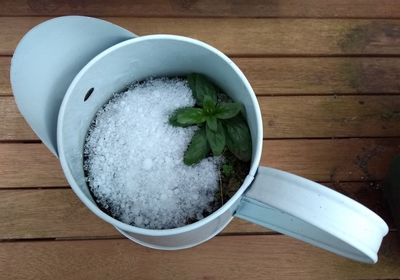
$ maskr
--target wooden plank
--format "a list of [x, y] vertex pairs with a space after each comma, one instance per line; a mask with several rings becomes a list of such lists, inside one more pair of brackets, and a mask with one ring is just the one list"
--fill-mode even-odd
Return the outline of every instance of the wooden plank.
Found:
[[13, 97], [0, 97], [0, 119], [2, 120], [0, 123], [0, 140], [38, 140], [38, 138], [29, 125], [28, 125], [23, 117], [18, 110]]
[[[234, 58], [233, 59], [246, 75], [253, 87], [257, 95], [316, 94], [400, 94], [400, 58], [368, 57], [339, 57], [331, 58], [327, 57], [321, 58]], [[9, 75], [10, 57], [0, 57], [0, 95], [11, 95], [11, 88], [9, 80]]]
[[400, 96], [293, 96], [291, 97], [260, 97], [259, 101], [263, 117], [264, 133], [265, 138], [279, 138], [328, 137], [361, 137], [365, 136], [369, 137], [384, 136], [399, 136], [400, 130]]
[[400, 138], [388, 139], [354, 139], [308, 140], [265, 140], [261, 164], [288, 171], [313, 180], [320, 181], [349, 181], [370, 180], [374, 181], [384, 179], [391, 161], [396, 155], [400, 153]]
[[2, 188], [17, 187], [42, 187], [63, 186], [67, 185], [58, 160], [47, 150], [43, 144], [1, 144], [0, 147], [0, 184]]
[[1, 275], [6, 279], [107, 279], [113, 278], [118, 279], [189, 279], [267, 279], [338, 279], [398, 279], [400, 275], [400, 258], [399, 241], [391, 234], [384, 240], [380, 254], [380, 261], [375, 265], [367, 265], [345, 259], [282, 235], [244, 236], [232, 236], [216, 237], [204, 244], [188, 250], [168, 251], [152, 250], [133, 243], [127, 240], [106, 240], [19, 242], [6, 242], [0, 243], [0, 260], [4, 268]]
[[[227, 19], [209, 18], [205, 19], [187, 18], [146, 18], [112, 17], [106, 19], [140, 35], [161, 33], [183, 35], [202, 40], [214, 46], [229, 55], [348, 55], [398, 55], [400, 51], [400, 20], [382, 20], [294, 19], [251, 19], [247, 18], [239, 19], [231, 18]], [[0, 55], [9, 55], [13, 53], [17, 43], [26, 32], [34, 26], [49, 18], [39, 17], [1, 17], [0, 22]]]
[[61, 0], [49, 2], [43, 1], [9, 0], [3, 0], [0, 12], [0, 16], [26, 16], [33, 15], [40, 16], [47, 15], [51, 16], [76, 14], [96, 16], [164, 16], [187, 17], [307, 17], [352, 17], [375, 18], [385, 18], [398, 17], [400, 13], [400, 8], [396, 0], [358, 0], [348, 1], [344, 0], [324, 1], [315, 0], [301, 1], [286, 0], [274, 1], [251, 0], [231, 1], [226, 0], [218, 1], [207, 0], [195, 1], [170, 0], [170, 1], [161, 0], [153, 1], [131, 1], [127, 0], [107, 1], [77, 1], [73, 2], [65, 0]]
[[44, 238], [75, 237], [84, 236], [88, 237], [101, 236], [117, 237], [121, 235], [110, 225], [104, 222], [93, 214], [84, 206], [70, 189], [48, 189], [46, 190], [27, 190], [21, 191], [3, 190], [0, 195], [1, 207], [0, 219], [3, 229], [0, 235], [2, 239], [37, 238]]
[[[269, 139], [278, 138], [343, 137], [391, 137], [400, 136], [400, 96], [392, 96], [383, 95], [379, 96], [318, 96], [258, 97], [263, 117], [264, 137]], [[11, 140], [15, 141], [38, 140], [37, 137], [19, 113], [12, 97], [0, 97], [0, 119], [4, 120], [0, 124], [0, 140]]]
[[[2, 190], [0, 193], [0, 232], [0, 239], [59, 238], [111, 238], [120, 237], [119, 233], [111, 226], [104, 222], [93, 214], [84, 206], [70, 189], [43, 189], [39, 190]], [[329, 186], [347, 195], [360, 202], [381, 216], [390, 226], [393, 230], [394, 226], [389, 210], [384, 202], [381, 187], [374, 184], [371, 186], [369, 182], [356, 182], [354, 183], [330, 183]], [[270, 232], [270, 230], [239, 219], [234, 219], [221, 234], [256, 234]]]
[[243, 71], [258, 95], [312, 94], [392, 94], [399, 93], [400, 87], [400, 80], [399, 76], [400, 70], [400, 58], [366, 57], [350, 57], [298, 58], [294, 57], [290, 58], [285, 57], [277, 58], [235, 58], [233, 59]]
[[[99, 238], [103, 237], [112, 238], [122, 237], [112, 226], [103, 221], [92, 213], [84, 206], [70, 189], [46, 189], [44, 190], [5, 190], [1, 191], [0, 200], [0, 223], [3, 225], [0, 228], [0, 239], [54, 238]], [[258, 233], [269, 232], [269, 230], [242, 220], [236, 219], [224, 231], [224, 233], [234, 234], [239, 233]]]
[[[385, 178], [390, 161], [395, 155], [400, 153], [400, 138], [377, 139], [373, 138], [365, 139], [352, 139], [319, 139], [311, 140], [307, 139], [289, 140], [265, 140], [261, 164], [285, 170], [313, 180], [325, 182], [336, 181], [379, 181]], [[57, 159], [47, 150], [43, 144], [20, 144], [2, 143], [0, 149], [0, 188], [50, 187], [67, 185]]]
[[0, 57], [0, 96], [3, 95], [12, 95], [11, 91], [10, 78], [9, 71], [10, 73], [11, 58], [9, 57]]

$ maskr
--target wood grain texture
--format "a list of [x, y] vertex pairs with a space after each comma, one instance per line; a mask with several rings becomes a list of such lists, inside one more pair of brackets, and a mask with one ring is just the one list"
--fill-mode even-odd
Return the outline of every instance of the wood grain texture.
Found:
[[[211, 44], [232, 57], [248, 78], [258, 95], [263, 113], [265, 137], [262, 164], [286, 170], [319, 181], [330, 182], [329, 186], [357, 200], [381, 215], [392, 229], [396, 230], [382, 195], [382, 181], [392, 158], [400, 153], [400, 6], [398, 0], [270, 0], [228, 1], [196, 0], [114, 1], [92, 0], [2, 0], [0, 6], [0, 142], [0, 182], [0, 279], [276, 279], [400, 279], [400, 242], [392, 232], [384, 239], [378, 264], [373, 266], [353, 262], [236, 218], [219, 236], [194, 249], [171, 252], [157, 251], [142, 247], [122, 238], [112, 227], [99, 219], [84, 206], [67, 186], [58, 162], [42, 144], [6, 143], [37, 139], [18, 112], [12, 98], [9, 80], [10, 57], [23, 34], [37, 24], [56, 15], [77, 14], [103, 17], [140, 35], [160, 33], [178, 34], [196, 38]], [[327, 137], [358, 137], [343, 139], [327, 139]], [[282, 139], [299, 137], [324, 139]]]
[[127, 240], [98, 240], [38, 242], [0, 243], [0, 262], [3, 269], [2, 276], [6, 279], [111, 279], [231, 279], [319, 279], [397, 279], [400, 272], [400, 257], [399, 242], [391, 233], [384, 241], [379, 255], [380, 259], [376, 265], [361, 264], [342, 258], [282, 235], [252, 236], [218, 236], [204, 244], [188, 250], [172, 251], [163, 251], [148, 249]]
[[400, 90], [400, 58], [368, 57], [336, 57], [302, 58], [294, 57], [290, 58], [286, 57], [271, 57], [269, 58], [233, 58], [249, 80], [257, 95], [279, 95], [326, 94], [398, 94]]
[[[249, 80], [257, 95], [290, 95], [317, 94], [321, 95], [328, 94], [400, 94], [400, 58], [393, 57], [389, 58], [367, 57], [357, 58], [359, 57], [287, 58], [271, 58], [233, 58], [234, 62], [239, 66]], [[0, 57], [0, 95], [11, 95], [11, 88], [9, 80], [9, 75], [10, 57]]]
[[[115, 238], [122, 237], [112, 226], [104, 222], [93, 214], [84, 206], [70, 189], [42, 189], [38, 190], [0, 190], [0, 197], [0, 240], [17, 239], [26, 239], [53, 238], [62, 239], [67, 238], [71, 239], [78, 238]], [[370, 182], [334, 183], [327, 184], [334, 189], [360, 202], [381, 216], [389, 225], [394, 230], [394, 225], [388, 209], [383, 200], [382, 188], [380, 184]], [[270, 232], [270, 230], [239, 219], [234, 219], [221, 234], [257, 234]]]
[[[248, 18], [238, 19], [227, 19], [209, 18], [205, 19], [187, 18], [141, 18], [111, 17], [106, 19], [140, 35], [165, 33], [188, 36], [205, 41], [229, 55], [313, 55], [398, 55], [400, 51], [400, 20], [366, 20], [310, 19], [252, 19]], [[39, 17], [0, 17], [0, 55], [8, 55], [12, 54], [18, 42], [25, 33], [34, 26], [49, 18]]]
[[0, 140], [38, 140], [38, 138], [31, 128], [27, 123], [23, 117], [18, 110], [13, 97], [0, 97], [0, 119], [2, 120], [0, 123]]
[[60, 238], [77, 237], [81, 236], [92, 237], [106, 236], [113, 237], [119, 237], [120, 235], [112, 226], [104, 222], [91, 213], [89, 209], [84, 206], [70, 189], [49, 189], [45, 190], [34, 190], [14, 191], [4, 190], [0, 192], [1, 209], [0, 220], [2, 227], [1, 239], [40, 238]]
[[325, 182], [334, 181], [338, 182], [343, 181], [351, 181], [370, 180], [374, 181], [384, 179], [387, 173], [390, 162], [396, 155], [400, 153], [400, 143], [399, 138], [387, 139], [355, 139], [307, 140], [268, 140], [264, 141], [263, 153], [261, 163], [263, 165], [277, 168], [303, 176], [312, 180]]
[[0, 96], [5, 95], [11, 95], [12, 93], [10, 81], [10, 74], [11, 57], [0, 57]]
[[308, 0], [291, 0], [267, 1], [261, 0], [220, 1], [204, 0], [199, 1], [189, 0], [178, 0], [136, 1], [122, 0], [110, 1], [92, 0], [78, 1], [58, 0], [54, 1], [40, 0], [3, 0], [0, 15], [5, 16], [53, 15], [51, 16], [61, 15], [78, 14], [96, 16], [165, 16], [188, 17], [309, 17], [352, 17], [375, 18], [385, 18], [398, 17], [400, 13], [400, 8], [396, 0], [355, 0], [351, 1], [341, 0], [328, 1]]
[[43, 144], [23, 144], [0, 144], [0, 185], [4, 188], [11, 188], [16, 187], [20, 188], [27, 187], [41, 187], [64, 186], [68, 184], [65, 179], [58, 160], [47, 149]]
[[[2, 190], [0, 193], [0, 225], [0, 239], [55, 238], [61, 239], [66, 238], [124, 238], [113, 227], [94, 215], [88, 208], [84, 206], [70, 189], [46, 189], [42, 190]], [[224, 234], [253, 233], [260, 233], [269, 232], [269, 230], [242, 220], [236, 219], [224, 230]]]
[[264, 133], [264, 138], [297, 138], [320, 137], [356, 137], [399, 136], [400, 130], [400, 96], [299, 96], [292, 96], [290, 97], [259, 97], [259, 101], [263, 117]]
[[[385, 176], [390, 162], [396, 154], [400, 153], [400, 138], [376, 139], [372, 138], [366, 139], [351, 139], [321, 139], [265, 140], [262, 157], [261, 164], [288, 171], [313, 180], [325, 182], [358, 181], [381, 181]], [[18, 144], [2, 143], [0, 147], [0, 188], [52, 187], [57, 186], [66, 186], [67, 184], [57, 159], [41, 143], [29, 144]]]
[[[357, 137], [391, 137], [400, 136], [400, 96], [380, 95], [382, 96], [322, 96], [258, 97], [263, 117], [264, 133], [264, 138], [302, 138]], [[0, 119], [4, 120], [0, 124], [0, 140], [11, 140], [15, 141], [38, 140], [37, 137], [19, 113], [12, 97], [0, 97]]]

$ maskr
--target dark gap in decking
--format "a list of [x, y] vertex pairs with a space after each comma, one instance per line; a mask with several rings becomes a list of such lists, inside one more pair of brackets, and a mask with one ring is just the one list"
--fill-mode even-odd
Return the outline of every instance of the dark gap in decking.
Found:
[[[264, 137], [263, 140], [274, 141], [280, 141], [285, 140], [289, 141], [294, 140], [292, 141], [301, 140], [344, 140], [348, 139], [348, 140], [352, 139], [356, 140], [357, 139], [385, 139], [400, 140], [400, 133], [399, 135], [387, 136], [346, 136], [314, 137]], [[3, 144], [41, 144], [43, 143], [39, 140], [0, 140], [0, 145]]]
[[[62, 186], [43, 186], [23, 187], [0, 187], [0, 192], [3, 191], [15, 191], [36, 190], [61, 190], [72, 189], [70, 186], [66, 185]], [[372, 183], [378, 183], [382, 184], [384, 182], [381, 180], [340, 180], [340, 183], [345, 183], [343, 184], [352, 183], [361, 183], [365, 184]], [[325, 180], [315, 180], [313, 181], [322, 184], [331, 184], [338, 183], [337, 181]]]
[[[342, 54], [338, 53], [328, 54], [290, 54], [284, 53], [262, 54], [253, 54], [239, 53], [241, 54], [233, 53], [228, 53], [223, 53], [231, 58], [354, 58], [352, 57], [359, 58], [400, 58], [400, 54], [378, 54], [374, 53], [352, 54]], [[0, 53], [0, 57], [12, 57], [14, 53]]]
[[347, 140], [354, 139], [354, 140], [361, 139], [378, 139], [376, 140], [382, 139], [386, 139], [399, 140], [400, 142], [400, 134], [397, 136], [361, 136], [363, 137], [357, 136], [346, 136], [334, 137], [336, 136], [328, 137], [281, 137], [283, 138], [277, 137], [272, 138], [266, 137], [262, 139], [266, 140], [271, 141], [277, 140], [275, 141], [289, 140], [287, 141], [294, 140], [344, 140], [349, 139]]
[[[400, 20], [400, 17], [394, 16], [376, 16], [378, 17], [370, 16], [296, 16], [292, 16], [284, 15], [286, 16], [276, 15], [264, 16], [260, 15], [260, 16], [254, 15], [256, 16], [247, 15], [243, 16], [237, 15], [224, 15], [220, 16], [216, 15], [202, 15], [198, 13], [177, 15], [176, 14], [172, 14], [154, 15], [150, 14], [146, 15], [132, 14], [120, 14], [116, 15], [115, 13], [109, 14], [102, 14], [80, 13], [79, 16], [85, 16], [101, 18], [154, 18], [161, 19], [159, 18], [169, 19], [214, 19], [288, 19], [331, 20]], [[3, 17], [23, 18], [30, 17], [36, 18], [37, 17], [46, 17], [51, 18], [55, 17], [68, 16], [75, 13], [71, 12], [70, 13], [32, 14], [0, 14], [0, 18]]]
[[[261, 93], [257, 93], [256, 91], [256, 96], [261, 98], [264, 97], [351, 97], [374, 96], [380, 97], [384, 96], [391, 97], [395, 96], [400, 95], [400, 91], [398, 92], [378, 92], [380, 93], [372, 92], [361, 93], [351, 92], [344, 92], [336, 93], [332, 92], [326, 93], [285, 93], [277, 92]], [[14, 98], [14, 96], [11, 92], [8, 94], [1, 94], [0, 92], [0, 98]]]
[[[74, 241], [94, 241], [103, 240], [107, 241], [108, 240], [128, 240], [127, 238], [121, 235], [120, 236], [114, 235], [116, 236], [96, 236], [68, 237], [46, 238], [29, 238], [7, 239], [0, 239], [0, 243], [11, 243], [34, 242], [41, 242]], [[240, 232], [226, 233], [222, 232], [213, 238], [220, 238], [236, 236], [236, 237], [245, 236], [279, 236], [284, 235], [278, 232], [272, 231], [267, 232]], [[389, 229], [389, 233], [397, 233], [398, 229]]]
[[261, 93], [255, 95], [258, 97], [311, 97], [354, 97], [371, 96], [375, 96], [380, 97], [384, 96], [391, 97], [395, 96], [400, 95], [400, 91], [398, 92], [391, 92], [369, 93], [371, 92], [365, 93], [346, 92], [336, 93], [331, 93], [333, 92], [327, 93]]
[[[114, 235], [116, 236], [97, 236], [67, 237], [45, 238], [30, 238], [8, 239], [0, 239], [0, 244], [3, 243], [28, 242], [41, 242], [64, 241], [74, 241], [97, 240], [123, 240], [127, 239], [127, 238], [121, 235], [120, 236]], [[282, 235], [281, 233], [270, 231], [272, 232], [266, 232], [262, 233], [258, 232], [252, 233], [221, 233], [216, 236], [217, 237], [234, 236], [249, 236], [272, 235]]]
[[35, 139], [29, 140], [31, 139], [23, 140], [25, 139], [19, 140], [14, 139], [12, 140], [0, 140], [0, 144], [41, 144], [42, 142], [41, 140]]
[[379, 54], [373, 53], [351, 54], [339, 53], [327, 54], [290, 54], [284, 53], [262, 54], [249, 54], [243, 53], [239, 54], [233, 53], [225, 53], [228, 57], [233, 58], [399, 58], [400, 54]]
[[5, 191], [16, 191], [33, 190], [56, 190], [71, 189], [71, 187], [69, 186], [36, 186], [32, 187], [0, 187], [0, 192]]

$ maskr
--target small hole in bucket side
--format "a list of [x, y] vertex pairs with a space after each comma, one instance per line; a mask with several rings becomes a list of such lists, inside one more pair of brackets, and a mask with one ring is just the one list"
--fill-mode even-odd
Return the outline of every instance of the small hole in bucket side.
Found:
[[93, 86], [92, 88], [89, 89], [84, 98], [84, 102], [86, 102], [89, 98], [93, 92], [94, 90]]

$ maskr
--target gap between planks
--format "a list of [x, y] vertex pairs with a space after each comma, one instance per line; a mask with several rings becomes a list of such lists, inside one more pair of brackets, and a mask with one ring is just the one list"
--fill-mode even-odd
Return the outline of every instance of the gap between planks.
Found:
[[123, 279], [132, 279], [132, 275], [141, 279], [265, 279], [266, 275], [272, 279], [395, 279], [400, 275], [400, 259], [399, 242], [394, 234], [390, 234], [384, 240], [379, 255], [379, 262], [374, 266], [359, 263], [340, 257], [283, 235], [239, 236], [218, 236], [203, 244], [187, 250], [171, 251], [167, 252], [154, 250], [137, 245], [128, 240], [117, 239], [100, 240], [58, 241], [57, 242], [45, 241], [6, 243], [0, 243], [0, 258], [7, 269], [3, 271], [2, 276], [9, 279], [109, 279], [111, 274], [114, 278]]
[[[97, 217], [84, 206], [82, 202], [78, 199], [71, 189], [47, 189], [35, 190], [32, 189], [28, 190], [12, 190], [0, 191], [0, 219], [2, 226], [0, 229], [0, 239], [12, 239], [65, 238], [100, 237], [112, 237], [117, 234], [114, 228]], [[362, 182], [345, 183], [341, 182], [330, 182], [327, 186], [361, 203], [382, 217], [388, 224], [391, 230], [396, 229], [391, 217], [390, 212], [383, 198], [382, 186], [380, 183]], [[239, 219], [234, 219], [223, 232], [223, 234], [235, 235], [244, 233], [249, 234], [260, 234], [271, 231], [266, 229]]]
[[241, 1], [235, 1], [223, 0], [216, 2], [211, 0], [191, 1], [169, 0], [171, 1], [152, 1], [134, 2], [127, 0], [118, 0], [104, 4], [97, 3], [96, 1], [87, 1], [83, 4], [62, 0], [50, 3], [42, 2], [38, 1], [28, 2], [21, 0], [4, 0], [2, 3], [2, 8], [0, 15], [15, 16], [52, 16], [74, 14], [80, 14], [96, 16], [118, 16], [123, 17], [127, 16], [144, 17], [225, 17], [282, 18], [375, 18], [394, 18], [398, 17], [400, 10], [398, 3], [394, 0], [360, 0], [348, 1], [344, 0], [322, 1], [315, 0], [301, 1], [279, 0], [281, 1], [261, 1], [257, 0]]

